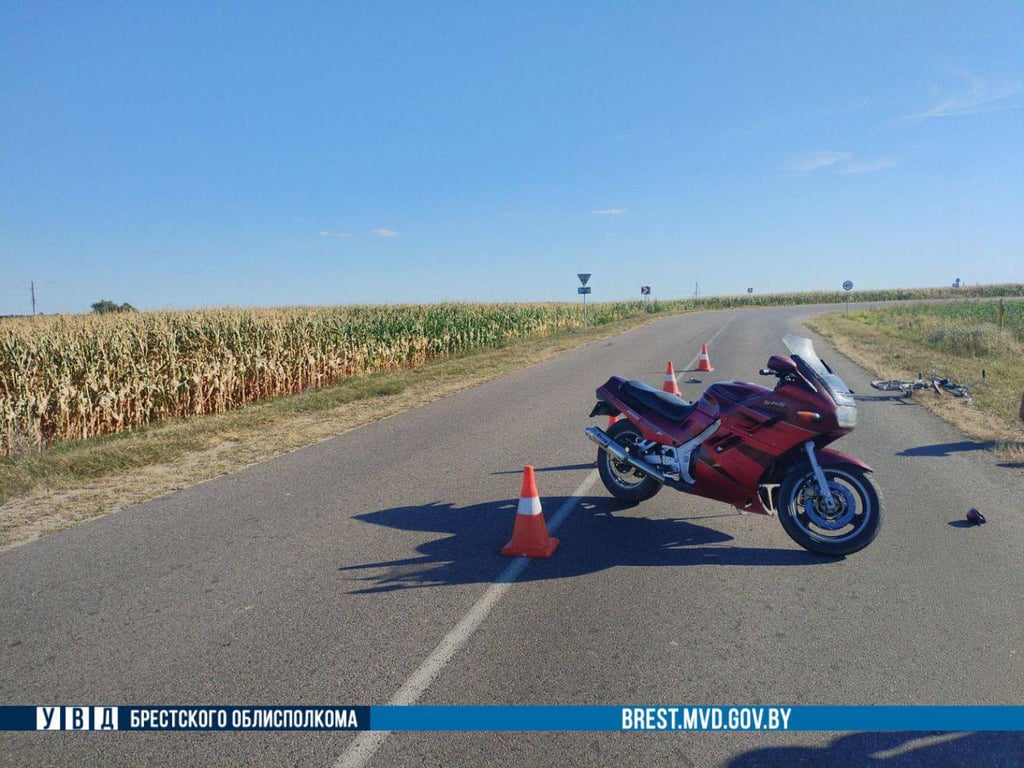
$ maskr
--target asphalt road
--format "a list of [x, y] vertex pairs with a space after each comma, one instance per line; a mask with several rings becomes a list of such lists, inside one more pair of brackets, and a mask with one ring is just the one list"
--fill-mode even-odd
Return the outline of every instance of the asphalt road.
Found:
[[[785, 353], [780, 338], [817, 310], [806, 307], [690, 314], [661, 321], [285, 456], [0, 553], [0, 704], [449, 704], [798, 705], [1023, 704], [1024, 695], [1024, 470], [1006, 466], [919, 407], [870, 389], [870, 377], [815, 339], [819, 351], [858, 394], [861, 407], [858, 429], [835, 446], [872, 464], [886, 503], [886, 526], [870, 548], [840, 561], [816, 557], [794, 545], [774, 518], [737, 514], [731, 507], [666, 490], [638, 507], [616, 504], [596, 480], [595, 449], [583, 434], [597, 386], [614, 372], [661, 386], [667, 361], [674, 361], [684, 396], [693, 399], [713, 380], [753, 380], [771, 353]], [[396, 733], [371, 738], [342, 733], [7, 733], [0, 734], [0, 765], [20, 765], [585, 766], [979, 765], [1024, 765], [1024, 734], [665, 733]], [[511, 585], [493, 586], [512, 561], [499, 553], [511, 535], [523, 465], [533, 463], [546, 516], [561, 510], [559, 551], [549, 560], [531, 561]], [[714, 374], [682, 372], [707, 341]], [[969, 507], [982, 510], [990, 522], [978, 528], [959, 525]], [[459, 626], [458, 641], [439, 654], [438, 644]]]

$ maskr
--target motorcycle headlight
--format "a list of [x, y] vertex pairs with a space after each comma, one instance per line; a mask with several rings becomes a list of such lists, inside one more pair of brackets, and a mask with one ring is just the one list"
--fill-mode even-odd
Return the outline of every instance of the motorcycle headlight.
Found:
[[857, 410], [856, 406], [837, 406], [837, 422], [840, 427], [848, 427], [852, 428], [856, 425], [857, 417]]

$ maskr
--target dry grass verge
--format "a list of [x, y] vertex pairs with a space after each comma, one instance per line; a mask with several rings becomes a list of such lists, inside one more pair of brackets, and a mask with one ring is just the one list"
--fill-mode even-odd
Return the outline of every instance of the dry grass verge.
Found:
[[[936, 315], [926, 315], [922, 324], [928, 331], [919, 341], [909, 337], [914, 333], [896, 312], [884, 310], [826, 314], [817, 317], [807, 324], [825, 338], [841, 353], [880, 379], [913, 380], [922, 372], [926, 378], [933, 373], [960, 383], [972, 382], [980, 378], [982, 369], [986, 371], [986, 381], [972, 390], [972, 402], [948, 395], [941, 396], [929, 390], [920, 390], [913, 396], [916, 402], [958, 428], [971, 438], [989, 445], [999, 460], [1013, 466], [1024, 466], [1024, 425], [1018, 416], [1024, 389], [1024, 364], [1018, 344], [1011, 335], [1001, 344], [992, 344], [990, 335], [983, 352], [966, 347], [954, 352], [936, 345], [943, 335], [934, 329], [946, 321]], [[967, 329], [950, 319], [947, 324], [962, 336]]]

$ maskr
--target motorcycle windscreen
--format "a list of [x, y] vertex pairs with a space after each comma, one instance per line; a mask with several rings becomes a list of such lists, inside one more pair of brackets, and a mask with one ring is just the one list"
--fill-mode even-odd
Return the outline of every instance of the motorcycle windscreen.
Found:
[[793, 335], [786, 335], [782, 340], [793, 355], [800, 358], [808, 367], [819, 381], [823, 384], [838, 406], [845, 408], [855, 408], [855, 402], [851, 392], [839, 376], [829, 369], [817, 354], [810, 339]]

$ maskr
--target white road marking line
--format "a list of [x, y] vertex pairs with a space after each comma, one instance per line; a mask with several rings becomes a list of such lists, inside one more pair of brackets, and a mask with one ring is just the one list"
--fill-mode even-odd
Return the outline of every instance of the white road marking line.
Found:
[[[387, 703], [391, 706], [413, 705], [437, 678], [455, 655], [466, 643], [515, 581], [520, 577], [530, 563], [530, 558], [518, 557], [513, 560], [452, 630], [444, 637], [436, 648]], [[362, 731], [333, 764], [333, 768], [363, 768], [389, 735], [389, 731]], [[547, 523], [548, 532], [553, 534], [577, 506], [598, 477], [598, 471], [593, 469], [568, 499], [564, 502]]]
[[[736, 315], [731, 316], [723, 326], [710, 337], [707, 341], [701, 343], [711, 344], [731, 323], [735, 319]], [[699, 360], [700, 354], [700, 350], [685, 367], [687, 372], [692, 372]]]
[[970, 735], [970, 733], [947, 733], [923, 737], [909, 740], [903, 744], [893, 748], [876, 752], [868, 756], [874, 760], [886, 760], [907, 755], [917, 750], [955, 741]]

